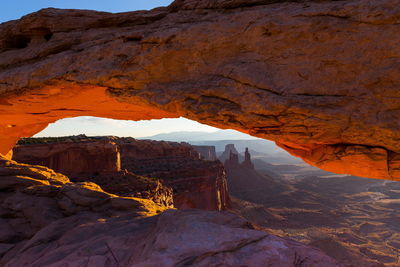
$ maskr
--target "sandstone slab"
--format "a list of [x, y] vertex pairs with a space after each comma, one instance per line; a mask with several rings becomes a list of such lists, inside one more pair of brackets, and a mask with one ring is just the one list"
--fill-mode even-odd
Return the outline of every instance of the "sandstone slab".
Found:
[[271, 235], [265, 232], [252, 229], [249, 223], [237, 216], [226, 212], [218, 212], [191, 210], [182, 211], [171, 210], [154, 217], [138, 219], [128, 215], [112, 218], [103, 219], [89, 214], [72, 216], [58, 221], [41, 230], [15, 254], [19, 256], [6, 261], [6, 266], [64, 266], [114, 266], [212, 266], [218, 265], [227, 266], [299, 266], [338, 267], [342, 265], [315, 248], [308, 247], [299, 243]]
[[[20, 137], [31, 136], [60, 118], [86, 115], [134, 120], [181, 116], [214, 126], [233, 129], [278, 142], [283, 148], [317, 166], [339, 172], [378, 178], [399, 180], [398, 157], [400, 150], [399, 100], [400, 62], [399, 6], [396, 0], [367, 1], [363, 0], [334, 1], [222, 0], [215, 1], [177, 0], [171, 6], [152, 10], [114, 14], [93, 11], [46, 9], [0, 25], [0, 152], [6, 154]], [[316, 160], [322, 151], [325, 155], [323, 162]], [[337, 157], [337, 150], [351, 155]], [[378, 158], [374, 156], [379, 149], [384, 150]], [[352, 155], [355, 145], [358, 156]], [[366, 165], [374, 166], [365, 170]]]

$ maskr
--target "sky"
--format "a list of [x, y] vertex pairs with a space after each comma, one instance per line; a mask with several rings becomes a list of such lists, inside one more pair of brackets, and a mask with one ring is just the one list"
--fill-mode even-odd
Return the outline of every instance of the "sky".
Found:
[[[218, 130], [218, 129], [183, 118], [175, 119], [168, 119], [144, 121], [135, 122], [131, 121], [121, 121], [101, 118], [89, 117], [65, 118], [51, 125], [35, 136], [61, 136], [82, 134], [91, 135], [112, 135], [121, 136], [144, 137], [158, 134], [179, 131], [196, 131], [213, 132]], [[74, 9], [87, 9], [110, 12], [124, 12], [138, 10], [146, 10], [161, 6], [168, 6], [173, 0], [115, 0], [111, 1], [99, 0], [9, 0], [3, 0], [0, 11], [0, 23], [19, 18], [25, 15], [47, 7]]]
[[19, 18], [24, 15], [37, 11], [43, 8], [53, 7], [55, 8], [78, 9], [87, 9], [110, 12], [122, 12], [138, 10], [146, 10], [161, 6], [168, 6], [173, 0], [111, 0], [113, 1], [105, 0], [1, 0], [0, 18], [0, 22], [3, 22]]
[[117, 136], [146, 137], [152, 136], [161, 133], [165, 133], [181, 131], [193, 131], [214, 132], [219, 130], [219, 129], [198, 123], [198, 122], [183, 118], [177, 119], [172, 119], [152, 120], [133, 122], [135, 121], [116, 120], [93, 117], [86, 116], [82, 117], [64, 119], [50, 125], [43, 131], [34, 136], [36, 137], [53, 136], [66, 136], [84, 134], [88, 136], [99, 136], [110, 135]]

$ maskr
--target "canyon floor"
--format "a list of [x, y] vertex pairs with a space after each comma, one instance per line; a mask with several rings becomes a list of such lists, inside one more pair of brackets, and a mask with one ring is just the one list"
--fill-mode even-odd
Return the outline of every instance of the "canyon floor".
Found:
[[271, 164], [263, 162], [263, 158], [260, 154], [255, 160], [256, 170], [248, 170], [242, 169], [228, 170], [228, 184], [233, 203], [233, 207], [239, 214], [274, 234], [287, 237], [312, 246], [319, 248], [332, 257], [348, 266], [400, 266], [400, 217], [397, 212], [400, 207], [400, 182], [370, 179], [332, 174], [301, 163], [295, 164]]

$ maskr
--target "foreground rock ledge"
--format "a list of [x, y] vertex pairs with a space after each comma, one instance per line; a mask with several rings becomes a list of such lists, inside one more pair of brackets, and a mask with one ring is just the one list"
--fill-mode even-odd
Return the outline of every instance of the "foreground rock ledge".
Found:
[[217, 127], [235, 129], [274, 141], [291, 153], [318, 167], [330, 171], [368, 177], [400, 180], [400, 135], [398, 119], [400, 114], [400, 46], [400, 7], [395, 0], [369, 1], [360, 0], [338, 1], [304, 1], [299, 2], [260, 0], [220, 0], [214, 1], [180, 0], [168, 7], [118, 14], [90, 11], [46, 9], [0, 25], [0, 153], [6, 154], [21, 136], [31, 136], [46, 127], [48, 123], [66, 117], [86, 115], [135, 120], [182, 116]]

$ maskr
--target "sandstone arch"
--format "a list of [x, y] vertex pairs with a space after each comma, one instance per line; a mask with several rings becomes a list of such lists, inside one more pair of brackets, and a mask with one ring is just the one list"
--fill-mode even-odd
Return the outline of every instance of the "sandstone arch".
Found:
[[232, 128], [274, 141], [293, 154], [320, 168], [336, 172], [378, 178], [400, 180], [400, 135], [398, 119], [400, 112], [400, 59], [400, 8], [394, 0], [370, 1], [357, 0], [339, 1], [321, 1], [221, 0], [214, 1], [177, 0], [169, 7], [119, 14], [90, 11], [46, 9], [0, 25], [0, 153], [6, 154], [21, 136], [30, 136], [44, 128], [48, 123], [64, 117], [87, 115], [132, 120], [182, 116], [221, 128]]

